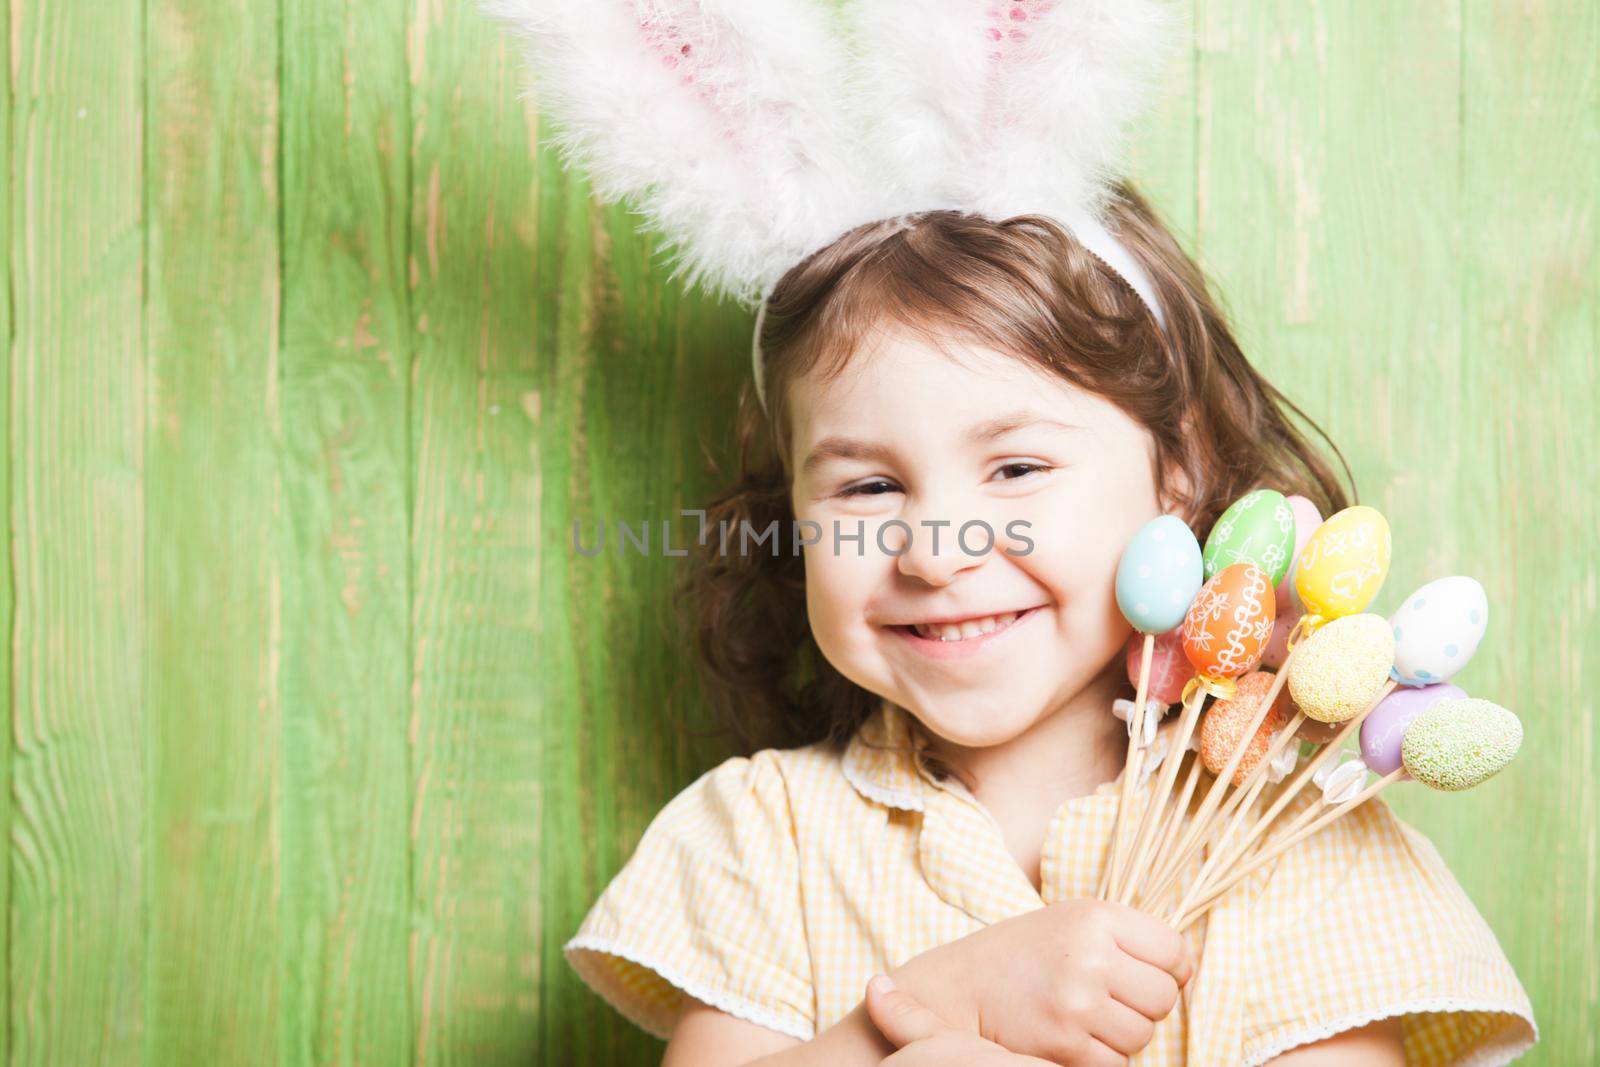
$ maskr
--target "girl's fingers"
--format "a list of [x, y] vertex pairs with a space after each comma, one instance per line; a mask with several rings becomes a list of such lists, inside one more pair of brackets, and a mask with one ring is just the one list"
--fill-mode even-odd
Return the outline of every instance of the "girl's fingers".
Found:
[[1131, 956], [1157, 967], [1172, 975], [1181, 987], [1188, 981], [1192, 973], [1192, 963], [1187, 943], [1182, 935], [1170, 925], [1128, 908], [1132, 914], [1123, 917], [1113, 930], [1113, 935], [1120, 948]]
[[869, 1017], [886, 1039], [897, 1048], [950, 1029], [943, 1020], [905, 991], [896, 987], [887, 975], [876, 975], [867, 985], [866, 1004]]
[[1148, 1018], [1119, 1001], [1108, 999], [1103, 1008], [1097, 1009], [1090, 1030], [1094, 1037], [1122, 1055], [1131, 1056], [1146, 1047], [1154, 1033], [1154, 1023]]
[[1160, 1020], [1170, 1013], [1179, 995], [1179, 987], [1175, 978], [1167, 971], [1130, 957], [1123, 966], [1115, 969], [1108, 990], [1111, 997], [1151, 1020]]
[[1127, 1067], [1128, 1055], [1114, 1048], [1097, 1038], [1090, 1038], [1089, 1045], [1078, 1058], [1072, 1060], [1073, 1067]]

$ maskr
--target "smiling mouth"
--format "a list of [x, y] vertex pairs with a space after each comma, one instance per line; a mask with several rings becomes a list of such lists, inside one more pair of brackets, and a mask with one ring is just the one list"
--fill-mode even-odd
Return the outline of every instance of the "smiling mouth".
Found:
[[1005, 630], [1038, 609], [1036, 606], [1018, 611], [963, 620], [957, 623], [925, 623], [897, 625], [893, 627], [925, 640], [951, 643], [978, 638]]

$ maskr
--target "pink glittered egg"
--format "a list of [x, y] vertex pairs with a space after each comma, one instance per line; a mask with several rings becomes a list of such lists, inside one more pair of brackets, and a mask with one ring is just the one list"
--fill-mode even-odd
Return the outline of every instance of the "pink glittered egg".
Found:
[[1281, 619], [1292, 607], [1298, 614], [1303, 612], [1294, 584], [1294, 574], [1301, 552], [1317, 528], [1324, 521], [1320, 511], [1312, 501], [1301, 495], [1291, 495], [1286, 498], [1294, 518], [1295, 528], [1295, 544], [1289, 572], [1275, 587], [1277, 613]]
[[[1178, 630], [1155, 635], [1146, 698], [1170, 704], [1180, 701], [1184, 686], [1193, 675], [1193, 669], [1184, 654]], [[1129, 683], [1137, 690], [1144, 634], [1135, 632], [1128, 643], [1126, 657], [1126, 666]]]

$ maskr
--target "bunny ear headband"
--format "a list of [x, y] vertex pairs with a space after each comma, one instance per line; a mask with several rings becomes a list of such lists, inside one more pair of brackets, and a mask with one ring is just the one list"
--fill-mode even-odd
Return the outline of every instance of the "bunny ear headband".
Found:
[[1103, 222], [1112, 184], [1122, 172], [1127, 125], [1142, 111], [1174, 43], [1172, 15], [1159, 0], [477, 0], [481, 8], [525, 44], [527, 90], [554, 119], [555, 143], [566, 164], [583, 169], [603, 201], [630, 200], [647, 227], [664, 235], [673, 279], [760, 308], [751, 355], [758, 396], [766, 406], [759, 340], [766, 296], [788, 269], [858, 225], [915, 212], [949, 209], [1000, 219], [1030, 212], [1053, 217], [1135, 290], [1164, 330], [1164, 319], [1147, 273]]

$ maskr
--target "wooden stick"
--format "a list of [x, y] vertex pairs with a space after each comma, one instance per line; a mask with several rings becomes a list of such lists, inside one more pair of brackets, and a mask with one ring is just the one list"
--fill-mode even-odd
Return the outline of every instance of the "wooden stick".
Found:
[[1122, 841], [1125, 830], [1125, 813], [1129, 806], [1134, 781], [1142, 770], [1145, 744], [1146, 700], [1155, 640], [1155, 634], [1145, 633], [1143, 643], [1134, 706], [1129, 715], [1129, 741], [1108, 859], [1103, 871], [1096, 898], [1105, 901], [1110, 886], [1119, 882], [1123, 860]]
[[[1283, 750], [1296, 736], [1300, 727], [1308, 718], [1297, 709], [1286, 729], [1277, 735], [1263, 758], [1253, 769], [1239, 789], [1229, 796], [1217, 814], [1217, 821], [1227, 819], [1241, 807], [1248, 807], [1260, 793], [1265, 784], [1271, 765]], [[1281, 679], [1287, 679], [1288, 669], [1305, 635], [1302, 631], [1305, 617], [1293, 627], [1289, 636], [1288, 656], [1277, 672]]]
[[1153, 829], [1169, 795], [1180, 763], [1207, 691], [1197, 684], [1184, 706], [1177, 724], [1169, 734], [1167, 754], [1164, 758], [1155, 790], [1143, 811], [1131, 861], [1124, 874], [1124, 880], [1112, 890], [1117, 903], [1130, 904], [1133, 888], [1140, 884], [1150, 847]]
[[1152, 877], [1145, 878], [1146, 886], [1135, 887], [1135, 899], [1139, 906], [1149, 910], [1147, 906], [1159, 897], [1157, 893], [1145, 893], [1145, 887], [1153, 883], [1153, 877], [1158, 867], [1164, 868], [1163, 859], [1168, 853], [1179, 828], [1184, 822], [1184, 816], [1194, 795], [1203, 766], [1199, 753], [1195, 752], [1192, 760], [1178, 799], [1164, 829], [1158, 832], [1154, 854], [1156, 860], [1152, 865]]
[[[1150, 882], [1153, 887], [1153, 896], [1157, 896], [1188, 861], [1222, 816], [1213, 817], [1225, 796], [1235, 774], [1256, 734], [1282, 690], [1296, 649], [1291, 649], [1288, 657], [1258, 707], [1248, 727], [1242, 734], [1229, 758], [1216, 776], [1203, 802], [1174, 848], [1163, 847], [1158, 853], [1159, 858]], [[1232, 796], [1239, 797], [1248, 786], [1251, 776], [1247, 775], [1233, 792]], [[1183, 818], [1187, 808], [1180, 808], [1171, 816], [1175, 821]], [[1265, 757], [1251, 771], [1265, 773]]]
[[[1181, 866], [1208, 826], [1212, 816], [1223, 797], [1256, 734], [1282, 691], [1299, 645], [1291, 648], [1283, 665], [1276, 673], [1272, 684], [1256, 711], [1248, 728], [1243, 733], [1229, 759], [1217, 774], [1212, 786], [1190, 825], [1188, 832], [1183, 835], [1167, 866], [1174, 868]], [[1236, 795], [1246, 786], [1240, 782]], [[1258, 769], [1263, 765], [1259, 763], [1251, 771]]]
[[1289, 744], [1298, 742], [1297, 735], [1300, 728], [1307, 720], [1307, 716], [1298, 710], [1291, 718], [1286, 728], [1276, 735], [1263, 758], [1247, 777], [1244, 789], [1230, 796], [1218, 812], [1217, 821], [1225, 819], [1236, 812], [1241, 805], [1247, 807], [1260, 793], [1268, 781], [1272, 764]]
[[1229, 876], [1214, 889], [1207, 890], [1202, 899], [1189, 910], [1180, 909], [1171, 924], [1180, 932], [1206, 912], [1224, 895], [1239, 882], [1285, 852], [1294, 845], [1378, 794], [1389, 785], [1398, 780], [1405, 770], [1400, 768], [1370, 785], [1355, 797], [1328, 811], [1258, 855], [1255, 859]]
[[[1176, 918], [1190, 909], [1196, 901], [1206, 896], [1209, 887], [1216, 879], [1228, 876], [1228, 868], [1215, 863], [1224, 855], [1238, 822], [1230, 822], [1225, 828], [1207, 861], [1187, 891], [1181, 894], [1180, 902], [1169, 918]], [[1327, 806], [1325, 800], [1323, 804], [1309, 804], [1288, 823], [1283, 834], [1293, 834], [1317, 817]], [[1228, 866], [1241, 862], [1256, 846], [1264, 842], [1271, 835], [1265, 834], [1245, 849], [1245, 854], [1231, 853]]]
[[1290, 741], [1296, 741], [1297, 732], [1307, 718], [1303, 713], [1298, 712], [1276, 738], [1261, 761], [1252, 772], [1244, 788], [1232, 794], [1219, 811], [1215, 823], [1227, 821], [1221, 834], [1197, 877], [1197, 882], [1203, 882], [1219, 864], [1229, 843], [1246, 817], [1252, 805], [1268, 783], [1271, 765]]
[[1261, 833], [1265, 832], [1275, 818], [1312, 779], [1321, 766], [1342, 750], [1349, 737], [1357, 731], [1365, 720], [1394, 689], [1398, 683], [1392, 679], [1387, 680], [1376, 696], [1362, 712], [1347, 722], [1336, 737], [1322, 747], [1321, 751], [1304, 766], [1299, 773], [1278, 796], [1268, 810], [1253, 826], [1237, 846], [1220, 862], [1219, 867], [1225, 867], [1235, 861]]

